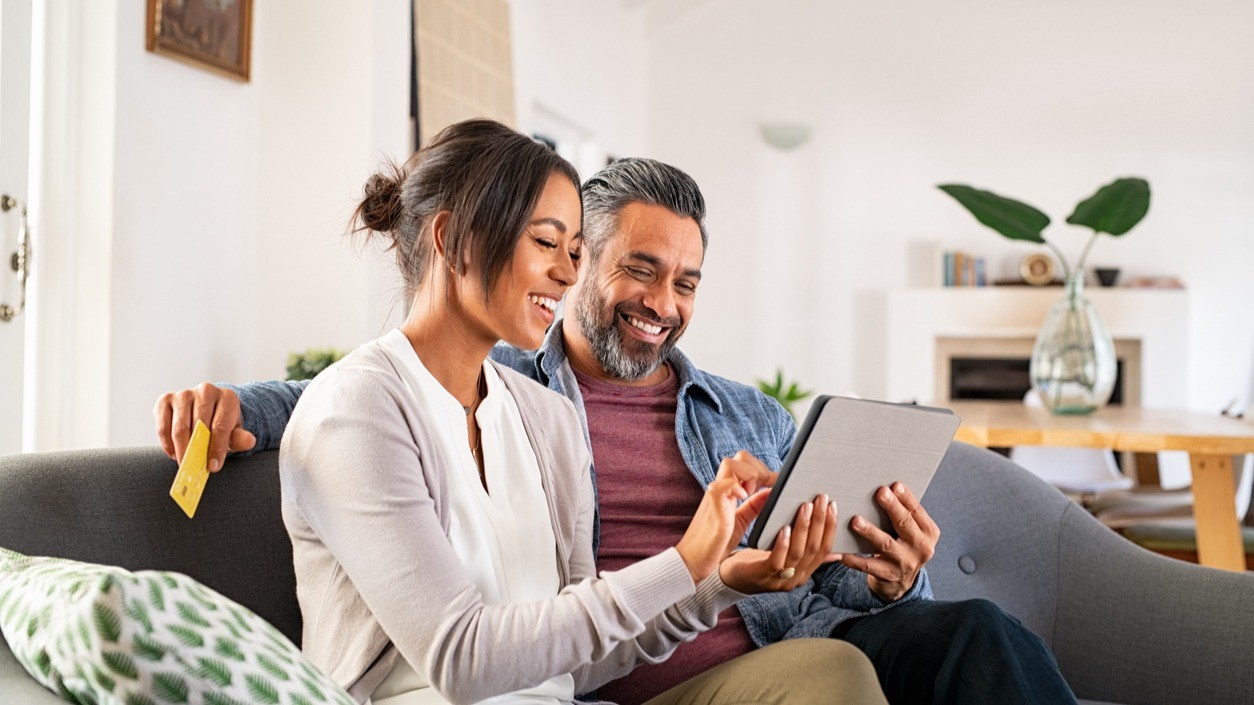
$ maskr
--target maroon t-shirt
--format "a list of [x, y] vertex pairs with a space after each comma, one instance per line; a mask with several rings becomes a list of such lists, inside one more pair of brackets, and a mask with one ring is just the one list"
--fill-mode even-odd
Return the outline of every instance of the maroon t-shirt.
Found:
[[[677, 443], [675, 422], [678, 382], [672, 368], [666, 381], [652, 387], [631, 387], [601, 382], [576, 372], [585, 407], [596, 474], [601, 533], [597, 569], [614, 571], [670, 548], [680, 540], [702, 498], [703, 489], [685, 464]], [[720, 614], [717, 627], [680, 646], [669, 659], [658, 665], [642, 665], [628, 675], [597, 689], [598, 697], [626, 705], [638, 704], [712, 667], [755, 649], [739, 611], [733, 607]]]

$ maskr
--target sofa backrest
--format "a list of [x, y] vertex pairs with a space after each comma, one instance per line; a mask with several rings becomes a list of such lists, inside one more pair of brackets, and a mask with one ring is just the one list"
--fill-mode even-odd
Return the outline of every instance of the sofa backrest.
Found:
[[[154, 446], [0, 457], [0, 546], [30, 555], [47, 555], [121, 566], [132, 570], [155, 569], [183, 572], [258, 613], [299, 644], [301, 620], [296, 600], [291, 545], [281, 519], [277, 450], [229, 458], [224, 470], [210, 478], [195, 518], [188, 520], [167, 494], [177, 466]], [[999, 455], [963, 444], [953, 443], [923, 500], [943, 535], [928, 569], [938, 599], [987, 598], [1003, 607], [1052, 644], [1056, 605], [1058, 526], [1069, 501], [1054, 489]]]
[[960, 443], [952, 443], [921, 503], [942, 530], [936, 553], [927, 568], [936, 598], [944, 600], [989, 599], [1020, 620], [1052, 646], [1058, 604], [1059, 532], [1063, 515], [1073, 504], [1057, 490], [1004, 457], [987, 450]]
[[296, 597], [291, 545], [281, 518], [277, 450], [229, 459], [223, 471], [210, 477], [194, 519], [188, 519], [168, 495], [177, 466], [156, 447], [143, 447], [0, 456], [0, 546], [28, 555], [52, 556], [120, 566], [132, 570], [156, 569], [184, 573], [256, 612], [299, 645], [301, 621]]

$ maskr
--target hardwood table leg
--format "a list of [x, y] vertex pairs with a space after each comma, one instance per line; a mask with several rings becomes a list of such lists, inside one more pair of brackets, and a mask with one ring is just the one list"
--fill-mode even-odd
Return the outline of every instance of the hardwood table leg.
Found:
[[1245, 557], [1241, 534], [1235, 508], [1235, 488], [1232, 456], [1190, 453], [1194, 506], [1193, 510], [1197, 529], [1198, 560], [1202, 565], [1236, 571], [1245, 571]]

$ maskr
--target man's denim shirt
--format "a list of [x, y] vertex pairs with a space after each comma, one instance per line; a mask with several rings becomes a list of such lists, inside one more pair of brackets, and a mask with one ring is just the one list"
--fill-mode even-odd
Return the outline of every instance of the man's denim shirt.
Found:
[[[703, 488], [713, 481], [721, 460], [744, 448], [778, 472], [792, 444], [797, 429], [791, 416], [775, 401], [754, 388], [701, 371], [682, 353], [673, 349], [668, 359], [679, 380], [675, 433], [683, 457], [694, 478]], [[926, 572], [921, 571], [912, 589], [898, 601], [887, 605], [868, 588], [866, 575], [836, 563], [819, 569], [808, 583], [788, 593], [769, 593], [748, 597], [737, 604], [753, 641], [760, 647], [786, 638], [827, 637], [836, 624], [849, 618], [876, 613], [905, 602], [933, 598]], [[525, 351], [502, 344], [492, 350], [492, 357], [571, 399], [579, 413], [587, 440], [587, 424], [580, 390], [565, 355], [561, 319], [552, 326], [539, 351]], [[240, 396], [245, 428], [257, 435], [257, 449], [278, 448], [289, 416], [307, 382], [271, 382], [232, 387]], [[599, 543], [599, 519], [593, 529], [594, 553]], [[595, 468], [591, 470], [596, 491]]]

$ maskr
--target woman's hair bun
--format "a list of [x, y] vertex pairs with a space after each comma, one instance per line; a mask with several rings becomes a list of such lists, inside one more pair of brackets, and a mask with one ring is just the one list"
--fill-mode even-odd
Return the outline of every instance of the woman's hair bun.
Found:
[[387, 169], [374, 174], [367, 181], [363, 189], [363, 198], [357, 209], [357, 218], [363, 228], [382, 233], [392, 232], [398, 225], [402, 211], [401, 187], [405, 176], [396, 165], [390, 165]]

